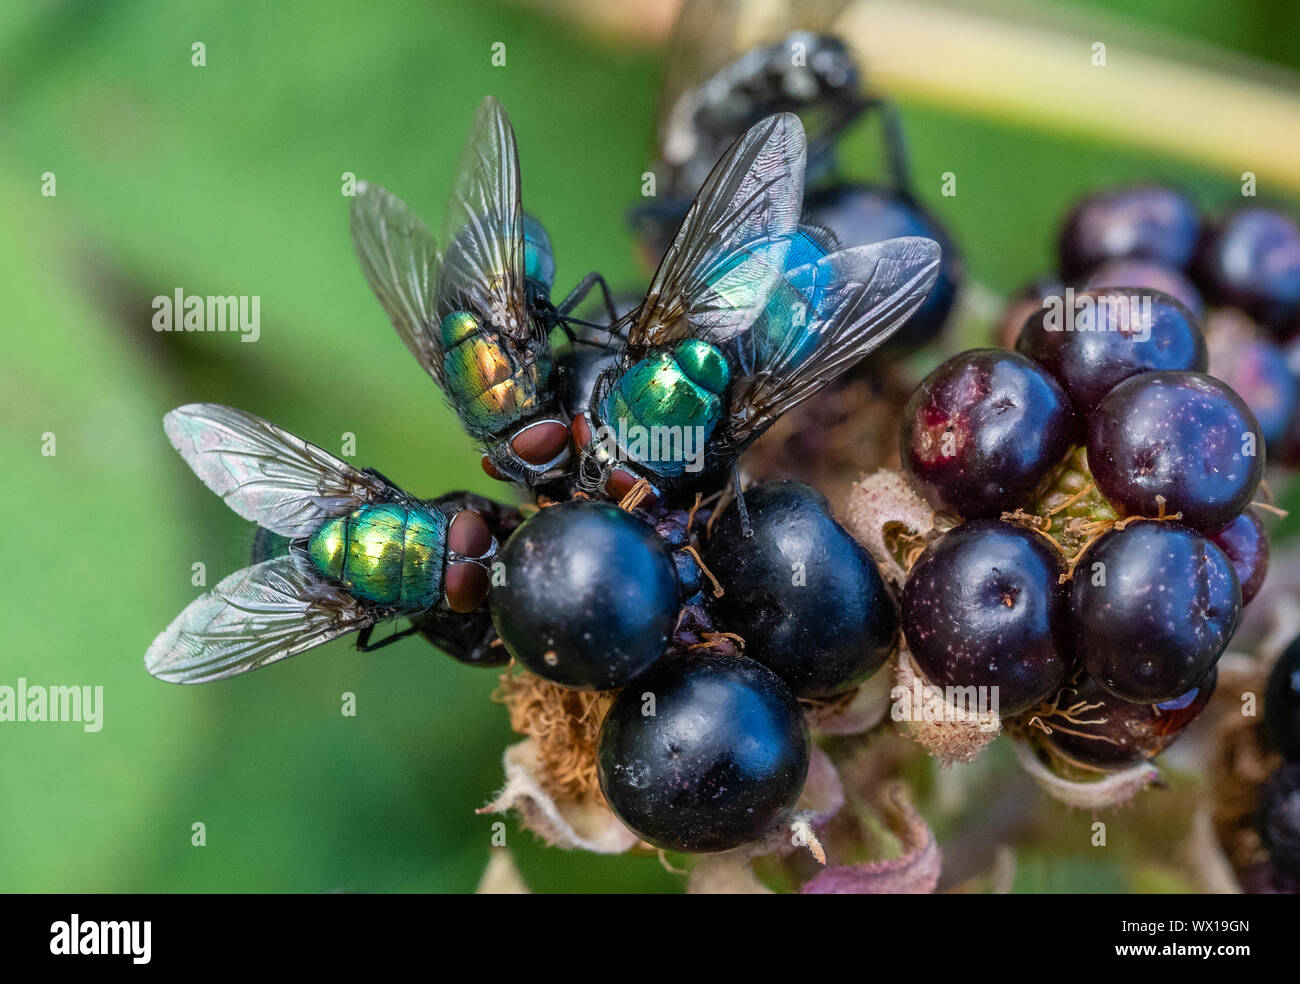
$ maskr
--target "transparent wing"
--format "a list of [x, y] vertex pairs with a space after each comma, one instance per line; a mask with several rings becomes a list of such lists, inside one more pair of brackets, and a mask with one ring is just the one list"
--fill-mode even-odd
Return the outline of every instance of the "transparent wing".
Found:
[[436, 340], [437, 325], [434, 319], [434, 288], [437, 281], [438, 258], [435, 240], [423, 222], [411, 212], [403, 201], [379, 186], [361, 183], [350, 207], [350, 226], [353, 243], [365, 277], [403, 342], [424, 369], [441, 382], [443, 363]]
[[223, 579], [212, 591], [191, 602], [150, 646], [145, 657], [146, 670], [157, 678], [174, 683], [198, 683], [224, 678], [265, 666], [368, 626], [374, 621], [349, 594], [320, 582], [298, 567], [291, 556], [283, 556], [245, 568]]
[[219, 404], [190, 404], [173, 410], [164, 416], [164, 428], [173, 446], [200, 479], [238, 515], [283, 536], [294, 538], [309, 536], [328, 517], [349, 513], [365, 502], [388, 501], [399, 495], [391, 486], [252, 414]]
[[649, 348], [693, 336], [720, 345], [747, 329], [761, 309], [761, 305], [780, 278], [790, 236], [797, 228], [801, 211], [806, 147], [802, 125], [794, 114], [778, 114], [759, 122], [734, 144], [713, 169], [693, 203], [657, 271], [641, 307], [628, 320], [628, 360], [635, 361]]
[[819, 33], [832, 33], [832, 27], [851, 0], [687, 0], [680, 8], [668, 41], [658, 116], [658, 135], [661, 158], [669, 163], [680, 164], [697, 150], [689, 143], [697, 90], [718, 72], [754, 48], [781, 40], [796, 29]]
[[786, 278], [800, 289], [808, 303], [806, 331], [788, 333], [784, 343], [754, 357], [753, 373], [737, 381], [733, 388], [728, 432], [730, 439], [741, 445], [753, 439], [781, 415], [809, 397], [857, 363], [902, 326], [925, 300], [938, 276], [941, 254], [939, 244], [921, 237], [904, 237], [838, 251], [789, 273]]
[[523, 230], [518, 154], [513, 129], [502, 105], [489, 95], [481, 103], [457, 171], [457, 176], [446, 208], [442, 228], [443, 260], [437, 283], [436, 311], [439, 322], [453, 311], [467, 311], [502, 334], [506, 340], [527, 341], [533, 330], [526, 313]]
[[693, 153], [694, 148], [678, 147], [675, 133], [681, 121], [689, 125], [694, 109], [692, 93], [724, 66], [741, 54], [742, 0], [686, 0], [680, 7], [669, 35], [660, 94], [658, 134], [661, 157], [675, 163]]

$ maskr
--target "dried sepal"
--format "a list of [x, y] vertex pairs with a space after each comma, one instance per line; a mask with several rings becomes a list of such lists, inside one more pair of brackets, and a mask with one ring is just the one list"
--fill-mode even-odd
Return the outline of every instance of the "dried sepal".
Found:
[[774, 894], [773, 890], [762, 883], [756, 875], [748, 859], [726, 854], [704, 858], [692, 868], [687, 883], [686, 890], [688, 894]]
[[637, 836], [625, 827], [601, 800], [588, 796], [561, 796], [550, 793], [546, 772], [539, 757], [538, 741], [530, 738], [507, 748], [504, 757], [506, 784], [492, 802], [476, 811], [480, 814], [517, 812], [521, 824], [549, 845], [569, 849], [579, 849], [601, 854], [619, 854], [627, 851], [639, 842]]
[[562, 687], [512, 664], [501, 675], [493, 699], [507, 706], [512, 730], [533, 740], [540, 768], [535, 774], [539, 782], [557, 798], [602, 800], [597, 778], [596, 751], [600, 727], [614, 697], [609, 693], [580, 691]]
[[833, 819], [843, 807], [846, 799], [844, 787], [834, 763], [824, 750], [814, 744], [811, 752], [807, 777], [795, 810], [807, 814], [812, 825], [821, 825]]
[[861, 479], [850, 490], [845, 510], [844, 526], [867, 550], [879, 566], [885, 578], [900, 587], [905, 582], [912, 555], [918, 553], [936, 530], [936, 513], [912, 487], [900, 472], [883, 469]]
[[1140, 763], [1124, 770], [1102, 774], [1096, 780], [1078, 781], [1065, 778], [1052, 771], [1041, 759], [1028, 742], [1017, 739], [1014, 745], [1019, 764], [1048, 795], [1067, 805], [1087, 809], [1101, 809], [1120, 805], [1129, 801], [1159, 777], [1159, 770], [1150, 762]]
[[830, 867], [814, 876], [800, 890], [804, 894], [931, 894], [937, 886], [942, 864], [941, 854], [932, 832], [910, 802], [902, 784], [893, 784], [886, 791], [881, 806], [882, 818], [899, 839], [901, 846], [900, 857], [856, 865]]
[[821, 734], [842, 736], [862, 734], [873, 729], [885, 719], [889, 711], [891, 683], [890, 674], [886, 672], [877, 672], [855, 690], [850, 700], [845, 703], [806, 712], [810, 729]]
[[1001, 719], [991, 711], [958, 706], [953, 702], [945, 689], [929, 683], [916, 665], [906, 647], [901, 647], [895, 663], [891, 715], [899, 724], [900, 730], [946, 764], [973, 761], [1001, 732]]

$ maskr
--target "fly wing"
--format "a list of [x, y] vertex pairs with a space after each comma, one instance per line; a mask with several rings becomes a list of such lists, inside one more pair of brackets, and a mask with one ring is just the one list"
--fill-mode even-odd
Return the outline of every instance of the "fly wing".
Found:
[[752, 440], [781, 415], [817, 392], [885, 341], [906, 322], [927, 297], [938, 276], [941, 252], [937, 242], [920, 237], [904, 237], [838, 251], [788, 273], [787, 280], [799, 289], [807, 303], [805, 331], [788, 333], [783, 343], [755, 360], [752, 373], [734, 383], [728, 431], [731, 440], [742, 446]]
[[518, 154], [513, 128], [500, 102], [489, 96], [482, 101], [460, 162], [452, 192], [445, 211], [442, 229], [444, 255], [437, 285], [436, 311], [439, 322], [453, 311], [467, 311], [521, 349], [534, 332], [526, 311], [523, 225]]
[[212, 591], [191, 602], [153, 642], [145, 655], [146, 670], [157, 678], [174, 683], [199, 683], [224, 678], [266, 666], [370, 625], [374, 620], [351, 596], [314, 578], [309, 572], [299, 567], [292, 556], [283, 556], [242, 569], [223, 579]]
[[350, 227], [353, 244], [366, 279], [403, 342], [425, 370], [441, 383], [443, 378], [443, 363], [437, 342], [437, 324], [434, 318], [434, 288], [437, 281], [438, 261], [436, 242], [424, 223], [412, 213], [404, 202], [381, 187], [362, 182], [350, 207]]
[[742, 333], [754, 320], [771, 290], [779, 282], [790, 236], [797, 229], [801, 212], [806, 146], [802, 125], [794, 114], [779, 114], [762, 120], [736, 141], [713, 169], [690, 208], [655, 275], [642, 305], [628, 319], [626, 362], [640, 358], [646, 350], [691, 336], [720, 345]]
[[285, 537], [299, 538], [311, 535], [327, 517], [348, 514], [365, 502], [390, 501], [402, 494], [374, 475], [358, 470], [340, 459], [254, 415], [220, 404], [190, 404], [173, 410], [164, 416], [164, 429], [174, 447], [199, 478], [237, 514]]
[[658, 133], [661, 157], [667, 162], [676, 164], [692, 155], [696, 149], [683, 143], [687, 135], [681, 131], [679, 120], [687, 126], [691, 126], [694, 107], [692, 95], [704, 82], [740, 54], [741, 0], [686, 0], [679, 9], [669, 37], [660, 93]]

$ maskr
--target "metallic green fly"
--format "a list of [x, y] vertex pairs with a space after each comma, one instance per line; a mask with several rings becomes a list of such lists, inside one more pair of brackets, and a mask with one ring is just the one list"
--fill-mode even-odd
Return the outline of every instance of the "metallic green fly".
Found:
[[595, 285], [602, 289], [612, 322], [613, 308], [605, 282], [596, 272], [587, 276], [557, 305], [550, 301], [556, 267], [549, 237], [540, 222], [522, 211], [518, 155], [514, 131], [502, 106], [489, 96], [480, 105], [443, 218], [443, 254], [429, 231], [401, 200], [378, 186], [362, 184], [351, 208], [351, 233], [365, 276], [406, 346], [443, 390], [468, 433], [483, 444], [483, 468], [495, 478], [535, 485], [556, 476], [570, 464], [567, 420], [558, 411], [555, 393], [557, 372], [548, 338], [556, 327], [569, 331], [572, 311]]
[[382, 620], [408, 616], [422, 626], [431, 614], [474, 612], [487, 597], [490, 565], [497, 544], [484, 518], [474, 509], [443, 507], [414, 498], [371, 469], [361, 470], [251, 414], [218, 404], [191, 404], [169, 412], [163, 421], [169, 440], [198, 477], [237, 514], [288, 541], [284, 551], [225, 577], [213, 590], [192, 602], [150, 646], [144, 660], [149, 673], [169, 682], [199, 683], [256, 669], [355, 631], [361, 633], [360, 647], [367, 648], [371, 629]]
[[626, 339], [618, 365], [601, 374], [588, 411], [571, 422], [575, 443], [580, 449], [579, 483], [585, 492], [621, 498], [642, 478], [655, 499], [685, 486], [696, 488], [730, 470], [738, 483], [738, 458], [777, 418], [842, 374], [896, 331], [925, 299], [938, 274], [941, 250], [933, 240], [911, 236], [842, 250], [824, 230], [800, 225], [806, 145], [803, 127], [793, 114], [779, 114], [763, 120], [738, 139], [712, 170], [689, 209], [653, 279], [642, 305], [612, 328]]

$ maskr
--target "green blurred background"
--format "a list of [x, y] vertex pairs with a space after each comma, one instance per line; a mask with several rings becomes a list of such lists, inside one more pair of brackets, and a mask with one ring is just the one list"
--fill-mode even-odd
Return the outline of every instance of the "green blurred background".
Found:
[[[459, 488], [500, 495], [433, 386], [402, 347], [362, 280], [348, 239], [344, 171], [381, 182], [436, 219], [477, 101], [490, 92], [507, 106], [519, 134], [526, 206], [550, 226], [564, 286], [596, 267], [616, 285], [644, 283], [621, 220], [649, 164], [660, 56], [648, 39], [629, 47], [533, 8], [485, 3], [43, 2], [0, 6], [0, 289], [9, 341], [0, 360], [0, 453], [5, 466], [0, 683], [103, 685], [104, 730], [90, 735], [74, 724], [0, 724], [0, 891], [472, 891], [488, 857], [491, 819], [473, 813], [501, 783], [500, 753], [512, 739], [502, 708], [487, 701], [496, 676], [454, 664], [417, 638], [368, 656], [342, 641], [260, 673], [193, 689], [153, 681], [140, 661], [149, 642], [192, 597], [191, 564], [206, 563], [209, 585], [245, 562], [252, 531], [200, 485], [166, 443], [159, 420], [169, 407], [195, 400], [223, 401], [260, 414], [331, 450], [352, 431], [360, 461], [424, 496]], [[974, 279], [1003, 292], [1048, 268], [1054, 225], [1071, 199], [1096, 184], [1157, 175], [1189, 184], [1209, 206], [1236, 196], [1236, 180], [1122, 149], [964, 117], [903, 100], [917, 174], [960, 173], [958, 198], [927, 197], [954, 230]], [[1084, 5], [1300, 67], [1294, 4], [1110, 0]], [[510, 845], [525, 879], [534, 890], [678, 890], [681, 883], [654, 859], [604, 858], [545, 850], [510, 823]], [[154, 334], [149, 299], [180, 287], [190, 294], [261, 295], [261, 341], [247, 345], [231, 334]], [[1021, 865], [1020, 888], [1135, 888], [1128, 871], [1049, 853]], [[876, 163], [873, 128], [866, 125], [849, 140], [852, 170], [869, 176]], [[490, 45], [507, 44], [507, 67], [491, 66]], [[340, 715], [342, 693], [357, 694], [357, 717]], [[193, 822], [207, 824], [207, 847], [191, 847]], [[206, 68], [190, 66], [194, 41], [206, 44]], [[39, 194], [45, 171], [56, 173], [57, 197]], [[43, 433], [56, 434], [57, 455], [40, 454]]]

